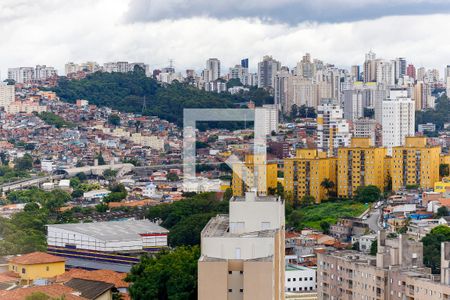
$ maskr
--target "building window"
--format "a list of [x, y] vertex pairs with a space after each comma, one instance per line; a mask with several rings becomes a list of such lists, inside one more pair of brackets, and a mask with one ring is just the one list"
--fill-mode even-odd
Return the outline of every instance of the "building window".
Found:
[[26, 269], [24, 268], [22, 268], [22, 274], [25, 274], [26, 273]]
[[228, 293], [229, 291], [231, 294], [232, 290], [233, 289], [228, 289]]
[[46, 266], [46, 271], [49, 271], [49, 266]]
[[288, 282], [292, 281], [291, 280], [291, 278], [288, 278]]
[[242, 294], [244, 290], [242, 289], [240, 289], [240, 291]]
[[240, 274], [242, 275], [244, 273], [241, 269]]
[[228, 275], [229, 273], [231, 276], [232, 272], [233, 271], [228, 271]]

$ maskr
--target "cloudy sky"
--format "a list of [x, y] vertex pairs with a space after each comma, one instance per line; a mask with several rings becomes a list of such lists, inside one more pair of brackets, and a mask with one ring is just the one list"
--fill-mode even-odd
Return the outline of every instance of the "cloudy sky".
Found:
[[313, 57], [344, 67], [362, 63], [365, 53], [371, 49], [380, 57], [388, 58], [405, 57], [415, 65], [437, 68], [442, 72], [445, 65], [450, 64], [450, 1], [444, 0], [185, 0], [0, 0], [0, 75], [5, 78], [8, 67], [29, 66], [44, 64], [55, 66], [63, 74], [64, 63], [68, 61], [80, 62], [90, 60], [101, 63], [118, 60], [141, 61], [148, 63], [152, 69], [165, 67], [171, 58], [179, 71], [190, 67], [200, 71], [208, 57], [218, 57], [222, 62], [223, 70], [239, 62], [241, 58], [249, 57], [252, 69], [263, 55], [270, 54], [287, 66], [292, 66], [308, 51]]

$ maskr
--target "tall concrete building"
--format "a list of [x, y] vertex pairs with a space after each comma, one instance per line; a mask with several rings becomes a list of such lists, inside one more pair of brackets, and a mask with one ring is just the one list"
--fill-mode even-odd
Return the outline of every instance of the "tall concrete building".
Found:
[[275, 76], [280, 69], [281, 67], [281, 63], [270, 56], [264, 56], [262, 61], [258, 63], [258, 74], [257, 72], [258, 80], [258, 87], [261, 88], [274, 88], [274, 86]]
[[361, 119], [354, 120], [353, 123], [353, 127], [352, 136], [355, 137], [359, 138], [366, 137], [370, 138], [371, 142], [371, 144], [377, 146], [379, 141], [380, 136], [379, 132], [380, 132], [379, 128], [381, 128], [379, 124], [378, 124], [376, 120], [368, 118], [359, 118]]
[[431, 274], [430, 269], [423, 266], [423, 248], [422, 243], [410, 239], [402, 234], [397, 238], [387, 238], [385, 231], [379, 231], [377, 239], [377, 253], [375, 257], [351, 250], [339, 251], [331, 253], [319, 253], [317, 275], [319, 299], [327, 300], [336, 299], [342, 300], [365, 299], [378, 299], [389, 300], [406, 299], [441, 300], [450, 298], [450, 243], [446, 242], [441, 244], [441, 277]]
[[321, 185], [326, 178], [336, 184], [336, 158], [327, 157], [327, 153], [317, 151], [317, 149], [297, 149], [295, 158], [288, 158], [284, 160], [285, 191], [291, 195], [293, 201], [300, 203], [303, 196], [310, 196], [314, 197], [316, 203], [320, 203], [322, 200], [326, 199], [328, 191]]
[[329, 156], [333, 156], [337, 154], [337, 149], [341, 147], [346, 147], [350, 145], [351, 135], [348, 121], [343, 118], [343, 110], [335, 99], [323, 99], [317, 110], [317, 146], [319, 150], [326, 152]]
[[[271, 135], [272, 132], [278, 132], [279, 117], [278, 108], [276, 104], [271, 104], [267, 105], [263, 105], [263, 107], [255, 107], [255, 118], [259, 117], [265, 122], [258, 122], [258, 124], [255, 124], [255, 131], [258, 130], [257, 132], [262, 132], [266, 135]], [[259, 126], [261, 128], [256, 128]]]
[[374, 52], [370, 51], [365, 55], [365, 61], [363, 66], [364, 76], [364, 82], [372, 82], [376, 81], [376, 55]]
[[401, 57], [395, 59], [395, 82], [397, 83], [399, 79], [406, 75], [407, 67], [407, 63], [405, 58], [401, 58]]
[[14, 102], [15, 98], [15, 86], [13, 85], [7, 85], [0, 82], [0, 107], [2, 107], [6, 110], [10, 103]]
[[240, 65], [235, 65], [232, 69], [231, 67], [229, 73], [230, 79], [239, 79], [240, 82], [244, 85], [249, 85], [249, 77], [248, 68], [246, 68]]
[[201, 256], [198, 262], [198, 300], [255, 300], [284, 300], [285, 272], [285, 260], [284, 256], [285, 246], [284, 238], [285, 228], [284, 202], [281, 198], [272, 196], [260, 197], [254, 192], [247, 192], [244, 197], [233, 197], [229, 204], [229, 215], [218, 215], [210, 220], [201, 233]]
[[377, 148], [371, 143], [371, 139], [367, 137], [357, 138], [352, 138], [351, 146], [338, 149], [338, 168], [337, 175], [338, 197], [352, 197], [355, 195], [355, 191], [360, 187], [370, 185], [375, 185], [381, 190], [383, 190], [385, 185], [385, 179], [387, 171], [385, 169], [385, 163], [386, 149], [381, 147]]
[[314, 76], [316, 71], [315, 66], [315, 64], [311, 61], [311, 57], [309, 53], [306, 53], [303, 57], [301, 61], [297, 63], [296, 72], [297, 72], [297, 76], [301, 76], [305, 78], [312, 79]]
[[424, 137], [406, 137], [404, 146], [394, 147], [392, 150], [392, 157], [390, 169], [390, 174], [392, 181], [392, 190], [397, 191], [403, 189], [409, 186], [415, 186], [427, 189], [433, 188], [435, 183], [439, 181], [439, 167], [441, 150], [440, 146], [433, 146], [427, 145], [427, 139]]
[[395, 88], [389, 91], [389, 96], [382, 102], [382, 119], [383, 133], [382, 138], [383, 142], [383, 146], [388, 148], [388, 153], [391, 154], [392, 147], [402, 146], [405, 142], [405, 138], [408, 136], [414, 136], [415, 130], [415, 110], [414, 103], [408, 95], [406, 89]]
[[359, 81], [361, 80], [360, 73], [360, 66], [358, 65], [353, 65], [351, 68], [351, 76], [353, 77], [354, 81]]
[[413, 79], [416, 79], [416, 70], [414, 65], [413, 64], [409, 64], [407, 67], [406, 75]]
[[27, 83], [33, 81], [35, 78], [35, 69], [32, 67], [19, 67], [17, 68], [9, 68], [8, 71], [8, 79], [13, 80], [17, 83]]
[[211, 58], [206, 61], [206, 70], [208, 70], [208, 76], [207, 81], [209, 82], [217, 80], [221, 75], [221, 70], [220, 72], [221, 67], [220, 60], [216, 58]]
[[344, 96], [343, 98], [344, 102], [344, 118], [348, 120], [353, 121], [358, 119], [364, 117], [364, 110], [367, 106], [365, 102], [368, 97], [366, 94], [370, 91], [363, 89], [356, 89], [352, 90], [346, 90], [343, 92]]

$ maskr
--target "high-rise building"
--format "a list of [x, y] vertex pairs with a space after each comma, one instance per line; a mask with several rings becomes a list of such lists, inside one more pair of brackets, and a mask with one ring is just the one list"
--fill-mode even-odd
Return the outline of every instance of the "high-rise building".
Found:
[[248, 191], [255, 189], [257, 190], [259, 194], [269, 194], [269, 190], [277, 188], [277, 163], [269, 163], [266, 161], [266, 157], [258, 155], [249, 154], [245, 156], [245, 161], [242, 163], [235, 163], [232, 167], [233, 172], [232, 181], [233, 196], [243, 196]]
[[370, 51], [366, 54], [365, 58], [364, 67], [364, 82], [375, 82], [377, 77], [376, 70], [376, 55], [374, 52]]
[[423, 67], [421, 67], [417, 69], [417, 74], [416, 72], [417, 76], [416, 79], [419, 81], [424, 81], [426, 76], [426, 69]]
[[33, 81], [35, 77], [34, 76], [35, 69], [32, 67], [21, 67], [17, 68], [9, 68], [8, 71], [8, 79], [13, 80], [17, 83], [27, 83]]
[[240, 82], [244, 85], [249, 85], [249, 79], [248, 68], [243, 67], [240, 65], [235, 65], [235, 67], [231, 68], [230, 69], [230, 79], [239, 79]]
[[261, 88], [274, 88], [275, 82], [275, 77], [278, 71], [280, 70], [281, 66], [280, 62], [279, 62], [275, 60], [270, 56], [264, 56], [262, 61], [258, 63], [258, 87]]
[[414, 65], [413, 64], [409, 64], [407, 67], [406, 74], [408, 76], [411, 78], [416, 79], [416, 70]]
[[329, 253], [318, 253], [317, 272], [318, 297], [325, 300], [338, 299], [342, 300], [361, 299], [383, 299], [387, 300], [408, 299], [417, 299], [438, 300], [450, 298], [450, 283], [449, 263], [450, 243], [446, 242], [441, 244], [441, 277], [431, 273], [431, 269], [423, 267], [423, 246], [421, 242], [411, 240], [407, 235], [401, 235], [397, 238], [391, 238], [384, 231], [380, 231], [377, 238], [377, 255], [373, 256], [350, 250], [336, 251]]
[[217, 80], [220, 76], [221, 75], [220, 68], [221, 70], [220, 60], [216, 58], [211, 58], [207, 60], [206, 65], [206, 70], [208, 70], [208, 78], [207, 82], [209, 82]]
[[358, 65], [353, 65], [351, 68], [351, 75], [354, 81], [359, 81], [361, 80], [360, 75], [360, 66]]
[[406, 75], [407, 71], [407, 63], [405, 58], [396, 58], [395, 63], [395, 82], [397, 83], [399, 79]]
[[343, 111], [337, 101], [332, 99], [323, 99], [317, 110], [317, 146], [319, 150], [326, 152], [330, 156], [337, 155], [337, 149], [341, 147], [346, 147], [350, 145], [351, 134], [348, 121], [343, 118]]
[[2, 107], [6, 110], [10, 103], [14, 102], [15, 98], [15, 86], [13, 85], [7, 85], [0, 82], [0, 107]]
[[405, 146], [394, 147], [392, 150], [392, 157], [390, 169], [390, 174], [392, 181], [392, 190], [397, 191], [410, 186], [414, 186], [421, 187], [425, 189], [434, 187], [435, 182], [439, 182], [439, 168], [441, 148], [438, 146], [429, 146], [425, 137], [406, 137]]
[[311, 60], [311, 57], [309, 53], [306, 53], [303, 57], [301, 61], [297, 63], [296, 72], [297, 72], [297, 76], [301, 76], [305, 78], [312, 79], [315, 75], [316, 70], [315, 65]]
[[395, 61], [391, 61], [379, 59], [377, 60], [376, 61], [376, 82], [380, 84], [383, 84], [389, 86], [394, 86], [395, 84]]
[[380, 190], [384, 189], [387, 170], [385, 170], [385, 163], [386, 149], [381, 147], [374, 147], [369, 137], [356, 138], [352, 137], [351, 147], [339, 148], [338, 151], [338, 167], [337, 176], [338, 196], [341, 197], [351, 198], [355, 195], [355, 191], [360, 187], [370, 185], [376, 185]]
[[248, 69], [249, 67], [249, 59], [247, 58], [243, 59], [241, 61], [241, 66], [244, 68]]
[[383, 142], [383, 146], [388, 148], [388, 152], [390, 155], [392, 147], [403, 146], [407, 136], [414, 136], [415, 130], [415, 110], [414, 101], [409, 97], [406, 89], [394, 88], [389, 91], [389, 96], [382, 102], [382, 119], [383, 133], [382, 138]]
[[277, 197], [271, 196], [260, 197], [254, 192], [246, 192], [245, 197], [233, 197], [229, 203], [229, 215], [218, 215], [210, 220], [201, 232], [201, 256], [198, 262], [198, 300], [205, 300], [215, 299], [220, 300], [251, 300], [255, 299], [262, 300], [284, 300], [285, 280], [285, 243], [284, 239], [285, 227], [284, 201]]
[[57, 75], [57, 72], [54, 67], [48, 67], [45, 65], [38, 65], [35, 67], [34, 80], [40, 81], [44, 81], [52, 77]]
[[261, 118], [262, 122], [255, 122], [255, 131], [264, 133], [266, 135], [271, 135], [272, 132], [278, 132], [279, 116], [278, 111], [278, 107], [274, 104], [272, 105], [263, 105], [263, 107], [255, 107], [255, 118]]
[[368, 137], [370, 138], [371, 142], [371, 144], [377, 146], [377, 142], [379, 141], [381, 134], [377, 135], [380, 131], [379, 129], [380, 127], [376, 120], [368, 118], [359, 118], [361, 119], [354, 120], [353, 123], [353, 129], [352, 136], [357, 138]]
[[[329, 158], [325, 152], [320, 152], [316, 149], [297, 149], [296, 156], [295, 158], [288, 158], [284, 160], [285, 191], [291, 196], [294, 203], [300, 203], [303, 196], [313, 196], [317, 204], [328, 197], [328, 193], [335, 189], [337, 183], [336, 180], [336, 158]], [[327, 179], [333, 183], [334, 187], [328, 190], [321, 184]]]
[[364, 117], [364, 110], [367, 106], [365, 100], [368, 98], [367, 95], [369, 91], [365, 89], [355, 89], [351, 90], [344, 90], [344, 118], [351, 121]]
[[293, 101], [290, 101], [289, 94], [289, 89], [291, 85], [290, 83], [292, 75], [290, 73], [288, 69], [282, 68], [276, 75], [274, 81], [274, 102], [279, 108], [283, 113], [287, 113], [291, 111], [291, 106], [294, 104]]

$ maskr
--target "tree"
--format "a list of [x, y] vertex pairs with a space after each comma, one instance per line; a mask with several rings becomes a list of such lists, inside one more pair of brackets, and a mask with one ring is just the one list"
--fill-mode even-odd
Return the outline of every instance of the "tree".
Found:
[[449, 164], [440, 164], [439, 167], [439, 173], [440, 177], [446, 177], [450, 175], [450, 173]]
[[116, 176], [118, 172], [117, 170], [107, 169], [108, 170], [104, 170], [103, 175], [107, 180], [111, 180], [115, 179]]
[[315, 203], [315, 198], [313, 196], [309, 195], [304, 195], [300, 200], [300, 205], [303, 207], [311, 205]]
[[216, 215], [215, 213], [206, 213], [202, 214], [195, 214], [191, 216], [186, 217], [171, 228], [168, 237], [170, 247], [177, 247], [183, 245], [187, 245], [191, 246], [200, 244], [200, 234], [203, 229], [210, 219]]
[[330, 178], [325, 178], [321, 183], [321, 187], [323, 187], [326, 191], [326, 195], [328, 199], [330, 192], [335, 186], [334, 182], [329, 179]]
[[370, 202], [369, 203], [377, 201], [381, 198], [381, 193], [380, 189], [376, 186], [372, 185], [367, 185], [369, 186], [360, 186], [356, 189], [354, 200], [364, 203]]
[[114, 126], [120, 126], [121, 120], [119, 115], [115, 114], [111, 114], [108, 118], [108, 123]]
[[15, 164], [14, 169], [18, 171], [27, 171], [32, 169], [33, 165], [33, 160], [31, 156], [32, 155], [26, 154], [21, 158], [19, 158], [15, 160]]
[[77, 173], [75, 176], [81, 181], [86, 181], [87, 179], [87, 175], [83, 172], [79, 172], [81, 173]]
[[129, 290], [131, 297], [136, 300], [157, 299], [163, 300], [167, 299], [192, 300], [197, 299], [197, 266], [200, 255], [200, 250], [198, 246], [192, 247], [179, 247], [172, 251], [163, 251], [152, 257], [142, 255], [140, 263], [134, 266], [125, 280], [131, 283]]
[[291, 107], [291, 109], [290, 116], [293, 121], [298, 115], [298, 106], [295, 104], [294, 103]]
[[223, 198], [224, 201], [228, 201], [232, 198], [233, 194], [233, 190], [231, 188], [227, 188], [224, 193]]
[[276, 195], [281, 196], [281, 198], [284, 194], [284, 189], [283, 185], [279, 182], [277, 182]]
[[291, 214], [290, 214], [288, 218], [288, 222], [289, 226], [294, 228], [297, 229], [303, 229], [302, 222], [303, 224], [304, 214], [299, 210], [293, 210]]
[[376, 255], [378, 250], [376, 249], [378, 249], [377, 244], [377, 240], [373, 240], [375, 241], [372, 241], [369, 254], [373, 256], [375, 256]]
[[356, 242], [352, 244], [352, 250], [360, 251], [359, 250], [360, 244], [358, 243], [360, 242]]
[[442, 242], [450, 241], [450, 227], [441, 225], [432, 229], [430, 233], [425, 236], [422, 240], [423, 246], [423, 262], [425, 266], [431, 268], [432, 273], [436, 274], [440, 273], [441, 245]]
[[98, 161], [98, 165], [106, 165], [106, 163], [101, 152], [96, 156], [96, 158]]
[[444, 217], [449, 215], [449, 212], [447, 207], [445, 206], [441, 206], [443, 207], [438, 208], [436, 215], [437, 219], [438, 218]]
[[178, 181], [179, 179], [178, 175], [174, 173], [169, 173], [167, 176], [167, 178], [168, 180], [173, 182], [174, 181]]
[[330, 232], [330, 227], [331, 227], [330, 223], [326, 221], [322, 221], [320, 224], [320, 226], [324, 234], [329, 234]]

